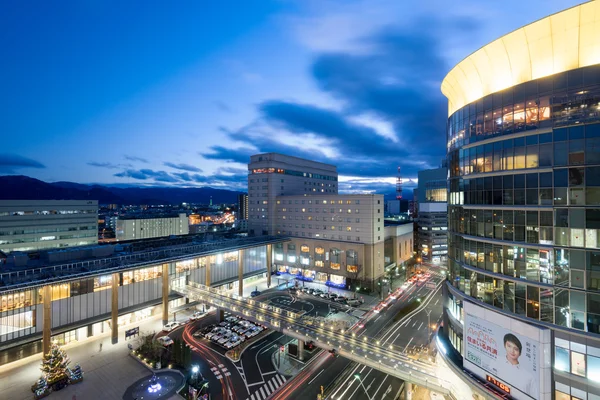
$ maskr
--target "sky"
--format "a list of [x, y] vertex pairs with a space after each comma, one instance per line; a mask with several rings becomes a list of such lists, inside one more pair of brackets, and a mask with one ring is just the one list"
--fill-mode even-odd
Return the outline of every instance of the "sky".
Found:
[[399, 165], [408, 189], [415, 184], [418, 170], [438, 167], [445, 154], [446, 98], [439, 92], [442, 79], [455, 64], [483, 45], [523, 25], [582, 2], [566, 0], [491, 1], [471, 0], [312, 0], [128, 1], [88, 0], [51, 2], [41, 1], [0, 3], [0, 139], [0, 175], [25, 175], [46, 181], [152, 186], [207, 186], [236, 190], [247, 189], [247, 164], [252, 153], [277, 152], [337, 165], [340, 192], [392, 192]]

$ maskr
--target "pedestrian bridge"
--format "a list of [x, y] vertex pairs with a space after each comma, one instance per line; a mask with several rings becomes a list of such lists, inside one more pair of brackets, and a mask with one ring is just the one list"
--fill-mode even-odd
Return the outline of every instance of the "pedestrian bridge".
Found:
[[341, 356], [396, 377], [405, 381], [419, 385], [453, 398], [453, 385], [449, 382], [438, 377], [434, 366], [410, 358], [406, 355], [390, 346], [381, 345], [377, 339], [358, 334], [351, 329], [346, 331], [340, 330], [336, 331], [322, 323], [317, 326], [306, 324], [302, 322], [301, 314], [279, 308], [253, 299], [249, 299], [227, 293], [196, 283], [190, 283], [184, 286], [170, 288], [191, 300], [205, 302], [215, 307], [260, 323], [270, 328], [281, 332], [300, 341], [312, 341], [316, 346], [328, 350], [334, 349]]

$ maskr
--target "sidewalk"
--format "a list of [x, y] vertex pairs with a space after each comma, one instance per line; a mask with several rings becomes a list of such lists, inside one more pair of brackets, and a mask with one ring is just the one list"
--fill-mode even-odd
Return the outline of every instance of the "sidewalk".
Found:
[[[110, 332], [63, 346], [71, 361], [71, 368], [79, 363], [84, 373], [84, 380], [77, 384], [71, 385], [57, 393], [52, 394], [47, 398], [56, 400], [63, 399], [91, 399], [99, 398], [112, 399], [121, 399], [129, 386], [138, 380], [152, 373], [129, 355], [128, 344], [136, 345], [136, 338], [125, 340], [125, 330], [135, 326], [140, 326], [140, 334], [162, 331], [161, 315], [146, 320], [134, 323], [130, 326], [120, 327], [119, 341], [116, 345], [111, 344]], [[2, 366], [0, 370], [0, 389], [2, 393], [0, 397], [13, 400], [30, 400], [34, 397], [30, 388], [41, 375], [40, 366], [42, 355], [38, 354]], [[170, 399], [181, 399], [176, 395]], [[178, 319], [183, 319], [183, 314], [180, 318], [178, 312]]]

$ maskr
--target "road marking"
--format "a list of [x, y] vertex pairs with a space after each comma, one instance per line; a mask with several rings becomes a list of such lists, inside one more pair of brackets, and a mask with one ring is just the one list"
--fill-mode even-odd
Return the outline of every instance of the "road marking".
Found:
[[414, 338], [414, 336], [412, 337], [411, 338], [408, 343], [405, 347], [403, 351], [404, 354], [406, 351], [406, 350]]
[[418, 321], [414, 321], [412, 326], [410, 327], [413, 328], [414, 328], [416, 324]]
[[438, 298], [435, 303], [434, 305], [437, 305], [439, 301], [439, 298]]
[[421, 323], [417, 329], [418, 330], [420, 330], [423, 325], [423, 322], [421, 322]]
[[308, 386], [309, 385], [315, 380], [316, 380], [319, 375], [324, 372], [324, 369], [322, 369], [313, 379], [308, 382]]

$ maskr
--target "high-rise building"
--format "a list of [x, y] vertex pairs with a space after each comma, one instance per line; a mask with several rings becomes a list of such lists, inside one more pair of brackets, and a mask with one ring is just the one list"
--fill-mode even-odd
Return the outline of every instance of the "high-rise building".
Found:
[[248, 194], [241, 194], [239, 195], [238, 196], [238, 206], [237, 219], [242, 220], [248, 220], [249, 215], [248, 212]]
[[275, 225], [276, 197], [290, 195], [327, 194], [338, 194], [338, 174], [335, 166], [276, 153], [265, 153], [252, 156], [248, 167], [249, 172], [248, 179], [248, 232], [249, 236], [270, 235], [276, 232]]
[[439, 168], [420, 171], [418, 173], [418, 196], [417, 241], [418, 253], [424, 262], [432, 263], [445, 266], [447, 254], [447, 189], [446, 185], [447, 173], [447, 168], [443, 166]]
[[[462, 359], [461, 366], [501, 393], [515, 399], [599, 399], [600, 392], [600, 1], [591, 1], [550, 16], [518, 29], [481, 48], [456, 65], [443, 80], [442, 91], [448, 99], [447, 156], [449, 172], [448, 213], [449, 234], [448, 251], [449, 278], [445, 285], [444, 324], [437, 341], [444, 352], [452, 352]], [[473, 378], [462, 376], [470, 383]]]
[[98, 202], [87, 200], [0, 200], [0, 251], [7, 253], [13, 251], [22, 251], [27, 252], [47, 249], [89, 245], [98, 243]]
[[337, 287], [349, 287], [355, 282], [373, 288], [384, 274], [407, 260], [407, 249], [412, 246], [412, 226], [395, 229], [384, 227], [384, 196], [371, 194], [338, 194], [337, 181], [337, 170], [334, 166], [274, 153], [251, 156], [249, 167], [249, 212], [248, 229], [249, 235], [271, 234], [289, 236], [290, 242], [277, 244], [274, 248], [272, 271], [278, 274], [289, 274], [299, 279], [318, 282]]

